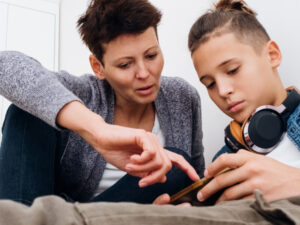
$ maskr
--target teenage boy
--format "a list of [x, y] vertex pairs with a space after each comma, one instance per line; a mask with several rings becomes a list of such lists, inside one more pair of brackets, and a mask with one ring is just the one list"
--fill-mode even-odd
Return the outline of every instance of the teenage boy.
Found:
[[[264, 28], [256, 18], [256, 14], [242, 1], [221, 0], [216, 6], [216, 10], [207, 13], [199, 18], [191, 28], [189, 36], [189, 47], [195, 68], [201, 82], [207, 89], [209, 96], [220, 109], [234, 120], [226, 129], [226, 146], [216, 155], [220, 155], [205, 171], [205, 177], [211, 178], [226, 168], [234, 169], [217, 177], [199, 191], [197, 197], [199, 201], [203, 201], [220, 190], [227, 188], [216, 202], [232, 200], [253, 198], [253, 191], [258, 188], [267, 200], [271, 201], [293, 196], [300, 195], [300, 135], [300, 106], [299, 94], [295, 90], [287, 91], [281, 82], [277, 68], [281, 62], [281, 53], [277, 44], [271, 40]], [[156, 203], [168, 203], [170, 196], [164, 195], [157, 198]], [[249, 118], [258, 108], [266, 108]], [[229, 153], [238, 152], [235, 154], [220, 154], [225, 152]]]

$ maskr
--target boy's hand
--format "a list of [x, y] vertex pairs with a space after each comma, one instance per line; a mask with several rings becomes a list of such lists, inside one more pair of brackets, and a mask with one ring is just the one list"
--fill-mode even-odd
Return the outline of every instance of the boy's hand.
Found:
[[142, 178], [139, 182], [140, 187], [144, 187], [159, 182], [166, 182], [166, 173], [172, 168], [172, 164], [176, 165], [185, 172], [193, 180], [199, 179], [199, 177], [194, 169], [182, 156], [166, 150], [161, 145], [157, 137], [153, 134], [140, 129], [136, 129], [120, 126], [108, 124], [98, 115], [86, 108], [82, 103], [74, 101], [63, 107], [57, 118], [57, 123], [61, 126], [74, 131], [82, 137], [105, 158], [105, 160], [120, 169], [132, 175], [137, 176]]
[[237, 153], [233, 154], [224, 154], [220, 156], [209, 166], [205, 172], [205, 176], [208, 178], [213, 177], [227, 167], [232, 168], [233, 170], [217, 176], [205, 186], [202, 190], [198, 192], [198, 200], [203, 201], [213, 194], [222, 189], [228, 187], [223, 193], [217, 202], [231, 200], [240, 199], [253, 198], [253, 190], [258, 189], [263, 193], [265, 198], [270, 201], [276, 200], [293, 196], [300, 195], [300, 169], [295, 168], [279, 162], [266, 156], [260, 155], [245, 150], [241, 150]]

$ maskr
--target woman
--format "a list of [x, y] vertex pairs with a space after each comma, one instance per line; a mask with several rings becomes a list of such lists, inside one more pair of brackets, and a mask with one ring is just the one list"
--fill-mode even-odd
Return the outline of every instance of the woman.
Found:
[[[93, 0], [84, 15], [79, 19], [78, 24], [81, 37], [92, 53], [89, 59], [92, 68], [96, 76], [90, 75], [75, 77], [64, 71], [56, 73], [44, 69], [37, 61], [20, 53], [12, 52], [2, 52], [0, 58], [1, 78], [0, 93], [29, 114], [13, 106], [9, 110], [3, 128], [4, 132], [0, 155], [0, 176], [1, 182], [0, 197], [30, 203], [35, 197], [48, 194], [57, 194], [70, 200], [83, 201], [124, 201], [151, 202], [157, 195], [166, 191], [173, 193], [179, 190], [188, 182], [185, 176], [172, 169], [165, 184], [152, 184], [166, 181], [166, 175], [173, 163], [187, 173], [192, 180], [198, 180], [198, 175], [182, 157], [170, 151], [164, 150], [162, 146], [168, 146], [188, 159], [200, 175], [204, 168], [200, 111], [200, 100], [196, 90], [179, 78], [160, 78], [163, 65], [163, 58], [158, 42], [156, 29], [161, 17], [161, 13], [146, 0]], [[128, 175], [120, 179], [125, 174], [121, 170], [138, 177], [142, 177], [141, 181]], [[143, 187], [150, 186], [142, 189], [137, 186]]]

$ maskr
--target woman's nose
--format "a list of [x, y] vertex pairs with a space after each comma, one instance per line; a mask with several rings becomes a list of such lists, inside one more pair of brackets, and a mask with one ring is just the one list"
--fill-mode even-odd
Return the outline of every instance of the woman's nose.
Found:
[[136, 73], [136, 77], [139, 79], [143, 79], [147, 78], [150, 74], [150, 73], [146, 65], [144, 64], [146, 63], [141, 62], [143, 63], [139, 63]]

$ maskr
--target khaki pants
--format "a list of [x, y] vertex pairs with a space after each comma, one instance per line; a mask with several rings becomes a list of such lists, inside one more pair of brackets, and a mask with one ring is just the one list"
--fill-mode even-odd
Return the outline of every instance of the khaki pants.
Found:
[[61, 225], [80, 225], [116, 225], [120, 224], [129, 225], [175, 225], [188, 224], [215, 225], [260, 224], [258, 225], [267, 224], [300, 224], [300, 196], [288, 199], [276, 201], [269, 204], [263, 198], [259, 192], [255, 192], [255, 200], [249, 200], [232, 201], [209, 207], [178, 207], [169, 205], [163, 206], [147, 205], [143, 205], [131, 203], [79, 203], [71, 204], [58, 197], [54, 196], [41, 197], [35, 200], [31, 207], [26, 206], [9, 200], [0, 200], [0, 224], [7, 225], [23, 224], [30, 225]]

